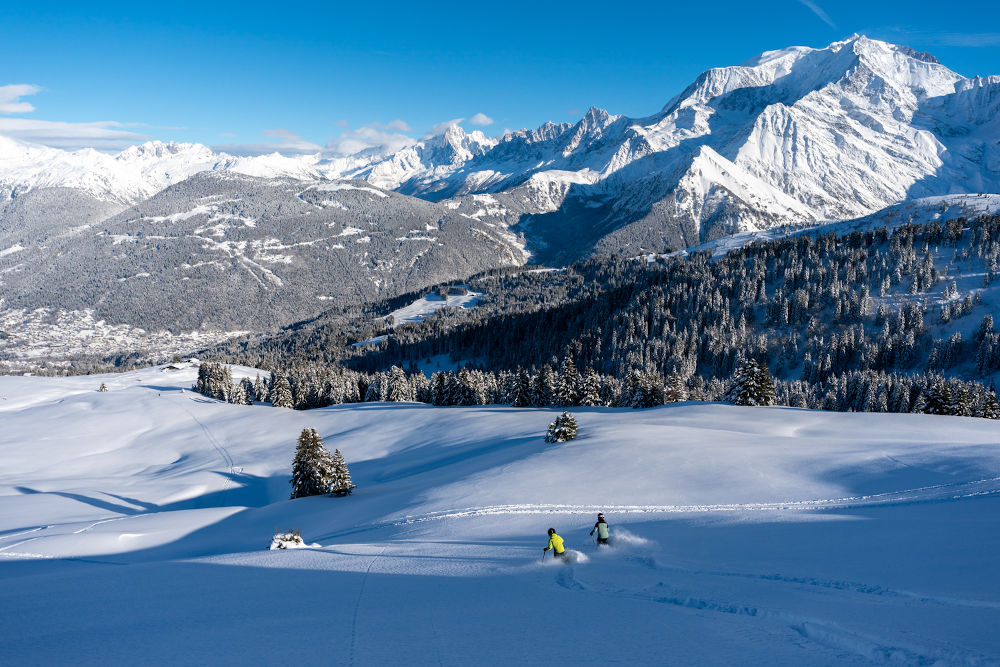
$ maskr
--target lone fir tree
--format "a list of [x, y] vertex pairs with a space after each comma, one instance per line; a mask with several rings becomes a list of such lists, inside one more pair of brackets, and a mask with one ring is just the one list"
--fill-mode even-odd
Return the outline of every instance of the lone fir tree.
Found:
[[765, 406], [774, 405], [776, 390], [766, 364], [758, 364], [757, 360], [747, 359], [737, 369], [725, 394], [733, 404], [747, 406]]
[[292, 478], [289, 482], [292, 486], [291, 499], [310, 496], [327, 494], [333, 492], [336, 480], [336, 467], [334, 459], [324, 446], [322, 440], [315, 429], [303, 429], [298, 439], [292, 467]]
[[575, 418], [569, 412], [563, 412], [549, 425], [545, 441], [550, 443], [565, 442], [573, 439], [577, 436], [578, 428]]
[[350, 495], [356, 486], [352, 482], [349, 470], [345, 460], [339, 449], [336, 449], [333, 455], [334, 480], [330, 490], [335, 496], [341, 496]]

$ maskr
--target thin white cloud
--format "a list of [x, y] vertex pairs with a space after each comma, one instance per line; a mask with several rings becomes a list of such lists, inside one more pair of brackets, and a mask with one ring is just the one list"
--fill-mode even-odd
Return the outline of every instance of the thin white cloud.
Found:
[[[412, 131], [411, 127], [405, 122], [399, 119], [390, 122], [382, 126], [383, 129], [398, 132], [408, 132]], [[374, 123], [373, 126], [379, 126], [379, 123]]]
[[436, 136], [444, 133], [450, 128], [459, 124], [465, 120], [464, 118], [456, 118], [436, 124], [432, 127], [427, 137]]
[[[284, 128], [264, 129], [262, 134], [274, 141], [223, 144], [211, 146], [213, 150], [239, 156], [253, 156], [277, 153], [284, 155], [306, 155], [324, 152], [324, 146], [310, 142], [299, 135]], [[223, 136], [236, 136], [226, 132]]]
[[969, 47], [991, 47], [1000, 45], [1000, 33], [940, 33], [931, 36], [931, 40], [935, 45]]
[[266, 136], [278, 140], [278, 144], [301, 151], [316, 152], [323, 150], [320, 145], [307, 141], [299, 135], [283, 128], [267, 129], [262, 132]]
[[23, 141], [68, 150], [75, 150], [83, 148], [92, 148], [103, 151], [119, 151], [132, 145], [149, 140], [149, 136], [124, 129], [121, 123], [110, 121], [80, 123], [14, 118], [0, 118], [0, 134]]
[[342, 132], [339, 137], [332, 139], [326, 147], [325, 152], [338, 156], [350, 155], [364, 151], [374, 151], [384, 154], [393, 153], [415, 143], [415, 139], [401, 132], [411, 131], [409, 126], [400, 119], [386, 124], [378, 123], [371, 123], [356, 129], [347, 129]]
[[29, 84], [12, 84], [8, 85], [0, 86], [0, 114], [12, 114], [29, 113], [35, 110], [34, 106], [27, 102], [23, 102], [20, 98], [27, 96], [36, 94], [41, 91], [40, 87]]
[[480, 112], [481, 113], [477, 113], [470, 118], [468, 122], [473, 125], [480, 126], [488, 126], [493, 124], [494, 120], [485, 114]]
[[840, 30], [837, 26], [823, 10], [816, 3], [811, 0], [797, 0], [815, 14], [819, 18], [829, 26], [835, 30]]

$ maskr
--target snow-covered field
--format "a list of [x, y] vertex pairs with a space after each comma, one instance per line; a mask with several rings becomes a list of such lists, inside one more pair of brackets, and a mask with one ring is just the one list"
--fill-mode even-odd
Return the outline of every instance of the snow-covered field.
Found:
[[[996, 422], [924, 415], [847, 414], [689, 403], [648, 410], [576, 409], [581, 438], [548, 446], [541, 436], [556, 410], [365, 404], [305, 412], [222, 404], [186, 390], [197, 372], [189, 366], [177, 371], [150, 369], [119, 375], [60, 378], [0, 377], [0, 643], [4, 664], [221, 664], [318, 662], [322, 664], [869, 664], [1000, 664], [1000, 446]], [[286, 499], [295, 436], [312, 426], [347, 458], [358, 490], [348, 498]], [[550, 525], [584, 556], [572, 567], [540, 558]], [[606, 511], [617, 546], [597, 552], [588, 534], [598, 510]], [[267, 552], [272, 534], [297, 528], [311, 548]]]
[[[441, 308], [473, 308], [483, 294], [469, 291], [463, 294], [447, 294], [446, 298], [436, 293], [428, 294], [408, 305], [398, 309], [389, 314], [394, 325], [420, 322]], [[458, 287], [468, 287], [463, 285]]]

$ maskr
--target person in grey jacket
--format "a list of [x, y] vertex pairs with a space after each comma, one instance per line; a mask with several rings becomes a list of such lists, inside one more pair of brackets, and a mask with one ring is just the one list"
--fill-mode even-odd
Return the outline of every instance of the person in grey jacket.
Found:
[[603, 513], [599, 513], [598, 517], [593, 529], [589, 532], [592, 537], [596, 531], [597, 534], [597, 545], [609, 545], [609, 527], [606, 521]]

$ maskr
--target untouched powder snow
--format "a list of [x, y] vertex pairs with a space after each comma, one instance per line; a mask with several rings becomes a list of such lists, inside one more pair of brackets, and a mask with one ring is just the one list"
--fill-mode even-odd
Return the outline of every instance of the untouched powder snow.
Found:
[[[4, 661], [13, 664], [234, 664], [314, 661], [323, 664], [733, 664], [996, 664], [1000, 659], [1000, 581], [995, 566], [1000, 543], [1000, 455], [995, 421], [922, 415], [854, 414], [688, 403], [647, 410], [576, 408], [581, 437], [566, 444], [544, 444], [545, 427], [560, 409], [430, 407], [416, 404], [359, 404], [303, 412], [219, 403], [187, 390], [198, 372], [189, 364], [178, 370], [154, 368], [116, 375], [63, 378], [0, 377], [0, 604], [8, 611], [0, 628]], [[330, 449], [341, 449], [358, 489], [350, 497], [286, 500], [295, 439], [302, 427], [316, 428]], [[548, 527], [555, 527], [579, 556], [571, 566], [541, 558]], [[596, 549], [588, 533], [599, 510], [607, 513], [615, 547]], [[307, 548], [268, 551], [274, 534], [299, 529]], [[236, 378], [256, 375], [255, 369], [234, 368]]]

